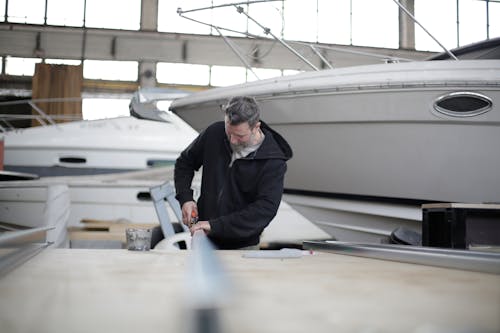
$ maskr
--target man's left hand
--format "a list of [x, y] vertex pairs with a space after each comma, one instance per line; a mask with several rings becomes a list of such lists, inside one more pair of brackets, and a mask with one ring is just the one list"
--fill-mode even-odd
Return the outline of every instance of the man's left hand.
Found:
[[210, 225], [208, 221], [198, 221], [197, 223], [192, 225], [190, 229], [191, 235], [194, 235], [195, 232], [199, 230], [202, 230], [206, 233], [204, 234], [209, 234], [209, 233], [211, 229]]

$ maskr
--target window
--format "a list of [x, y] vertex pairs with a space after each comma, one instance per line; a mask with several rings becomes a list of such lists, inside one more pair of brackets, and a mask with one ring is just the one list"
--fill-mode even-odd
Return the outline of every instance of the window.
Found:
[[69, 1], [65, 0], [48, 0], [47, 9], [47, 24], [53, 25], [68, 26], [83, 26], [84, 8], [84, 0], [73, 0]]
[[16, 23], [42, 24], [44, 23], [45, 7], [45, 0], [18, 0], [12, 1], [12, 0], [8, 2], [8, 21]]
[[283, 70], [283, 76], [294, 75], [298, 74], [303, 72], [304, 71], [292, 70]]
[[83, 74], [85, 79], [117, 80], [124, 81], [137, 81], [138, 77], [138, 62], [132, 61], [109, 61], [89, 60], [85, 60], [84, 63]]
[[[438, 41], [446, 47], [451, 49], [457, 47], [456, 20], [456, 0], [443, 0], [437, 1], [419, 0], [415, 0], [415, 17]], [[415, 44], [417, 50], [442, 52], [443, 50], [434, 40], [417, 25], [415, 27]]]
[[328, 43], [343, 44], [347, 45], [351, 44], [351, 0], [338, 0], [334, 1], [328, 0], [318, 0], [318, 41], [322, 43]]
[[[352, 45], [359, 45], [375, 47], [395, 48], [399, 48], [399, 39], [398, 28], [399, 24], [398, 15], [399, 8], [394, 2], [390, 1], [356, 0], [352, 0]], [[382, 12], [385, 15], [377, 15]]]
[[78, 60], [62, 59], [47, 59], [46, 58], [45, 63], [49, 64], [68, 65], [80, 65], [82, 61]]
[[5, 1], [7, 0], [0, 0], [0, 22], [4, 22], [5, 20]]
[[[280, 77], [282, 73], [281, 70], [277, 69], [259, 68], [252, 68], [252, 69], [257, 75], [261, 80], [276, 77]], [[257, 80], [253, 74], [248, 69], [247, 77], [247, 81], [253, 81]]]
[[33, 76], [35, 71], [35, 64], [41, 62], [41, 59], [37, 58], [28, 58], [6, 57], [6, 66], [5, 70], [6, 74], [10, 75], [29, 76]]
[[227, 86], [246, 82], [246, 68], [242, 67], [232, 66], [212, 66], [211, 71], [211, 82], [210, 82], [212, 86]]
[[[165, 32], [190, 33], [195, 34], [210, 34], [210, 27], [189, 20], [178, 15], [177, 10], [179, 7], [183, 10], [188, 10], [202, 7], [199, 0], [158, 0], [158, 31]], [[208, 9], [207, 11], [203, 11], [185, 14], [187, 16], [207, 23], [211, 22], [211, 13]], [[203, 2], [206, 6], [210, 6], [210, 2]]]
[[316, 2], [308, 1], [308, 5], [304, 6], [304, 1], [300, 0], [287, 0], [284, 5], [284, 38], [288, 40], [297, 40], [311, 42], [317, 42], [317, 9]]
[[118, 117], [123, 116], [129, 116], [130, 114], [129, 107], [130, 99], [104, 98], [84, 98], [82, 101], [82, 116], [84, 120], [89, 120]]
[[500, 36], [500, 3], [496, 2], [497, 3], [490, 2], [489, 5], [489, 37], [491, 38]]
[[[250, 5], [248, 9], [248, 14], [255, 20], [263, 26], [270, 29], [271, 33], [279, 38], [283, 38], [283, 9], [281, 0], [276, 2], [262, 3], [258, 3]], [[263, 31], [258, 25], [251, 21], [248, 21], [248, 32], [253, 34], [262, 36], [266, 36]], [[272, 38], [270, 35], [268, 37]]]
[[205, 86], [209, 84], [209, 66], [207, 65], [186, 64], [180, 63], [157, 63], [157, 81], [162, 83], [181, 84], [197, 85], [201, 85]]
[[87, 8], [86, 19], [86, 27], [134, 30], [139, 30], [140, 28], [141, 0], [87, 0], [86, 3]]

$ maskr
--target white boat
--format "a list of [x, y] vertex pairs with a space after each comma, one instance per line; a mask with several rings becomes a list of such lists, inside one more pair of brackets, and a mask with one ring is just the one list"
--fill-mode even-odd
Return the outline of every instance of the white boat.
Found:
[[212, 122], [224, 119], [219, 107], [234, 95], [250, 95], [257, 99], [262, 109], [262, 119], [288, 139], [295, 156], [289, 161], [285, 184], [286, 194], [285, 199], [301, 212], [337, 239], [351, 241], [378, 241], [389, 236], [395, 225], [405, 225], [414, 230], [420, 231], [421, 218], [420, 205], [425, 202], [500, 202], [500, 149], [500, 62], [499, 58], [500, 38], [452, 51], [464, 60], [447, 60], [381, 64], [332, 69], [258, 81], [196, 93], [174, 101], [169, 108], [198, 131]]
[[[77, 175], [120, 172], [145, 169], [155, 166], [173, 164], [180, 153], [197, 135], [196, 131], [169, 111], [162, 111], [157, 108], [154, 94], [147, 95], [147, 91], [139, 91], [131, 102], [131, 116], [87, 121], [78, 121], [21, 129], [8, 130], [3, 133], [5, 150], [4, 154], [4, 169], [9, 171], [33, 173], [42, 176]], [[172, 94], [163, 92], [162, 97], [172, 99]]]
[[[110, 174], [55, 177], [44, 177], [35, 180], [11, 181], [0, 182], [0, 227], [5, 226], [13, 228], [29, 228], [51, 226], [56, 226], [60, 246], [67, 245], [66, 233], [67, 227], [80, 227], [85, 226], [84, 220], [111, 221], [126, 224], [155, 224], [159, 222], [149, 191], [151, 187], [173, 180], [173, 166], [168, 166], [147, 170]], [[275, 218], [262, 235], [261, 244], [284, 243], [299, 243], [305, 240], [327, 239], [328, 235], [283, 201]], [[166, 204], [168, 215], [172, 221], [177, 221], [175, 212]], [[195, 197], [199, 195], [199, 179], [195, 178], [193, 186]]]

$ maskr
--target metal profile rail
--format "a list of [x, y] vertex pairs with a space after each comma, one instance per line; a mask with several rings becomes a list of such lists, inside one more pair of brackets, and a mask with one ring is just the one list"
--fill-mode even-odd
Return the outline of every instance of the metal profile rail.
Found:
[[189, 325], [187, 332], [197, 333], [208, 332], [213, 333], [223, 331], [220, 321], [219, 312], [226, 303], [230, 294], [229, 292], [231, 288], [228, 277], [217, 255], [214, 247], [203, 231], [199, 230], [194, 233], [192, 240], [192, 250], [187, 273], [188, 310], [192, 318], [188, 321]]
[[474, 271], [487, 273], [500, 274], [500, 253], [494, 253], [465, 250], [456, 250], [414, 246], [409, 246], [382, 244], [368, 244], [333, 241], [306, 241], [303, 245], [305, 249], [311, 249], [347, 255], [394, 261], [417, 264]]
[[11, 231], [0, 234], [0, 277], [2, 277], [15, 268], [28, 260], [40, 252], [52, 243], [47, 242], [47, 232], [55, 227], [39, 227], [41, 228], [36, 228], [19, 231]]

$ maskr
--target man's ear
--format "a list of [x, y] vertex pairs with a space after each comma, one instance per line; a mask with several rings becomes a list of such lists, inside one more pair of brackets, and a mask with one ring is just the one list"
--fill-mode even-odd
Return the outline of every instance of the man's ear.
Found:
[[261, 125], [261, 122], [259, 121], [255, 124], [254, 129], [259, 129]]

